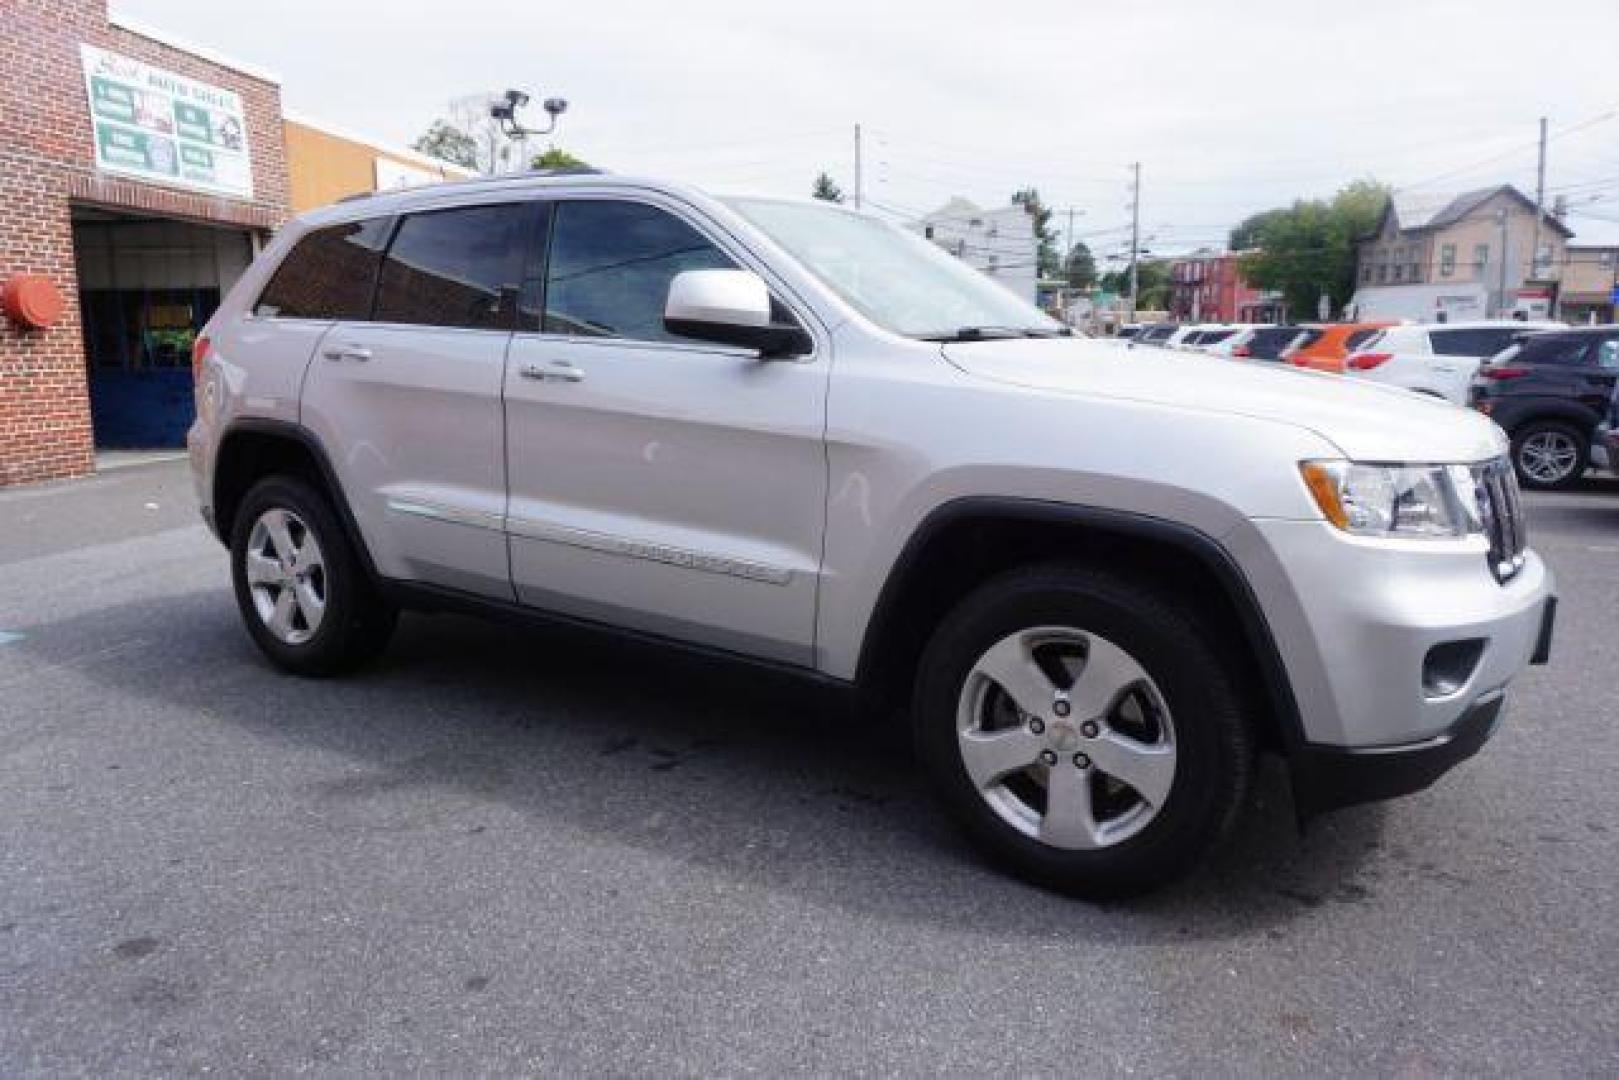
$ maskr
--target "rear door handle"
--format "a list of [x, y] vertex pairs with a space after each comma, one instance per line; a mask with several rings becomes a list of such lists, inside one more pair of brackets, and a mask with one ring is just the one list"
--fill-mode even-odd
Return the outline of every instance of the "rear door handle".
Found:
[[322, 353], [328, 360], [339, 361], [344, 360], [367, 361], [374, 355], [370, 349], [352, 344], [344, 344], [328, 347]]
[[554, 361], [547, 364], [531, 362], [520, 365], [519, 372], [522, 377], [536, 380], [575, 383], [582, 382], [585, 377], [585, 371], [566, 361]]

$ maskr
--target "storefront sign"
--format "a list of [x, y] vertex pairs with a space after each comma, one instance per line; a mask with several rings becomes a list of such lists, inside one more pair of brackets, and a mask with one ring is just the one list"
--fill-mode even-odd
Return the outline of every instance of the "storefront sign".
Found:
[[242, 102], [236, 93], [192, 80], [105, 50], [80, 44], [94, 134], [95, 164], [102, 171], [220, 194], [251, 198], [251, 172]]

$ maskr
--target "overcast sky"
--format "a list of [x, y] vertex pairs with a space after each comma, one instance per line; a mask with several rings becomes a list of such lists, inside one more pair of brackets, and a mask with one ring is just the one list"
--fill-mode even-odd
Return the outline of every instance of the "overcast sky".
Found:
[[1143, 231], [1164, 254], [1223, 242], [1228, 227], [1249, 213], [1367, 177], [1432, 193], [1513, 181], [1533, 196], [1536, 117], [1552, 121], [1547, 191], [1570, 197], [1578, 243], [1619, 241], [1619, 0], [1567, 0], [1541, 5], [1495, 0], [1136, 2], [921, 3], [615, 0], [445, 3], [440, 0], [112, 0], [125, 15], [280, 74], [287, 108], [401, 144], [413, 139], [458, 96], [510, 86], [571, 101], [555, 142], [613, 171], [666, 175], [720, 191], [804, 195], [822, 167], [851, 190], [854, 123], [866, 132], [865, 197], [898, 215], [928, 211], [957, 194], [991, 205], [1026, 183], [1038, 186], [1064, 228], [1073, 206], [1077, 233], [1102, 255], [1123, 245], [1130, 161], [1143, 162]]

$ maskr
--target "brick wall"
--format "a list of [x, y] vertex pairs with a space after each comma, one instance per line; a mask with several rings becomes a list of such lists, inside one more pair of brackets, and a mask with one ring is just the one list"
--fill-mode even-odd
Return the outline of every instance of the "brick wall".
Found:
[[[287, 216], [288, 189], [279, 88], [273, 83], [219, 65], [107, 23], [105, 0], [4, 0], [5, 31], [0, 36], [0, 280], [21, 272], [47, 275], [66, 298], [63, 320], [46, 331], [26, 331], [0, 318], [0, 485], [82, 474], [93, 468], [93, 445], [72, 244], [71, 204], [75, 202], [265, 230], [276, 228]], [[245, 201], [190, 193], [96, 173], [79, 46], [82, 41], [236, 92], [243, 99], [255, 198]]]

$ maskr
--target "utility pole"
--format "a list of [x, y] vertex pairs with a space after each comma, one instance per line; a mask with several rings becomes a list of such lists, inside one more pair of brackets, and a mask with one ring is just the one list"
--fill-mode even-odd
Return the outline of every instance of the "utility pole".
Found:
[[1140, 219], [1140, 162], [1132, 164], [1131, 233], [1129, 267], [1129, 290], [1128, 321], [1135, 322], [1138, 298], [1138, 257], [1140, 245], [1139, 225]]
[[854, 140], [853, 146], [854, 152], [854, 178], [853, 195], [854, 207], [858, 210], [862, 205], [862, 148], [861, 125], [856, 123], [853, 130]]
[[1547, 119], [1543, 116], [1539, 121], [1539, 143], [1535, 213], [1535, 218], [1532, 236], [1533, 240], [1527, 278], [1539, 280], [1537, 269], [1539, 253], [1539, 241], [1544, 205], [1547, 135]]
[[1508, 210], [1504, 207], [1497, 212], [1500, 231], [1501, 253], [1499, 262], [1498, 279], [1498, 294], [1496, 312], [1498, 318], [1505, 317], [1508, 273]]

